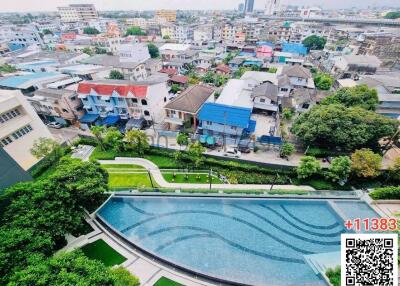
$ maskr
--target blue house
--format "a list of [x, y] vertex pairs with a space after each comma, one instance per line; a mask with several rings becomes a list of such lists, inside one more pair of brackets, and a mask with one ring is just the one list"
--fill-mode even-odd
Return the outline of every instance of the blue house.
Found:
[[296, 54], [302, 56], [306, 56], [308, 52], [307, 48], [303, 45], [302, 44], [290, 43], [283, 43], [282, 46], [282, 52], [286, 52]]
[[255, 121], [250, 119], [252, 111], [252, 109], [248, 108], [227, 105], [216, 103], [209, 103], [204, 104], [199, 113], [198, 117], [200, 122], [199, 127], [203, 135], [213, 136], [216, 143], [223, 144], [225, 138], [225, 144], [230, 145], [238, 145], [243, 137], [255, 131]]

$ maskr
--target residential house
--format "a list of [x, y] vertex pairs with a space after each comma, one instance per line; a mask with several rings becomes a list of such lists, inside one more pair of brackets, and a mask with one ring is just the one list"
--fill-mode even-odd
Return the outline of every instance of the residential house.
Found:
[[343, 55], [334, 59], [334, 64], [331, 73], [336, 75], [337, 78], [351, 78], [358, 79], [359, 75], [370, 74], [375, 74], [377, 70], [381, 65], [381, 61], [375, 56], [359, 55]]
[[169, 80], [169, 85], [176, 84], [180, 86], [182, 88], [186, 88], [188, 85], [189, 77], [181, 75], [173, 75]]
[[130, 118], [141, 119], [152, 122], [162, 122], [164, 115], [163, 108], [167, 100], [168, 94], [167, 82], [165, 77], [156, 76], [148, 78], [146, 81], [137, 81], [135, 82], [124, 80], [89, 81], [80, 83], [78, 87], [78, 96], [82, 101], [86, 114], [79, 120], [85, 128], [94, 123], [106, 125], [114, 125], [120, 120], [129, 120]]
[[231, 73], [231, 69], [229, 68], [230, 67], [224, 64], [221, 64], [217, 66], [215, 70], [216, 72], [216, 74], [224, 75], [226, 76], [230, 74]]
[[256, 57], [262, 59], [268, 58], [272, 58], [273, 56], [273, 48], [269, 46], [265, 45], [261, 45], [263, 46], [258, 46], [256, 52]]
[[201, 64], [200, 64], [196, 66], [196, 70], [199, 75], [205, 75], [211, 68], [211, 64], [207, 63], [203, 63]]
[[396, 119], [400, 119], [400, 95], [398, 94], [386, 94], [380, 93], [378, 94], [379, 104], [376, 112], [382, 115], [392, 118]]
[[183, 92], [177, 97], [165, 105], [164, 110], [165, 108], [166, 116], [164, 122], [168, 123], [168, 129], [173, 130], [179, 129], [183, 127], [191, 127], [196, 130], [198, 123], [198, 114], [201, 108], [205, 102], [214, 102], [214, 96], [215, 90], [211, 87], [204, 85], [194, 85], [189, 88]]
[[64, 125], [74, 124], [78, 119], [84, 115], [83, 106], [81, 101], [78, 97], [77, 91], [66, 89], [62, 89], [46, 88], [34, 92], [34, 97], [29, 97], [28, 100], [31, 104], [41, 119], [46, 122], [56, 122], [60, 123]]
[[293, 66], [289, 66], [284, 68], [282, 72], [282, 74], [287, 76], [289, 78], [291, 85], [295, 88], [303, 87], [306, 88], [314, 89], [315, 87], [313, 77], [310, 71], [307, 69], [301, 66], [297, 65]]
[[246, 80], [231, 79], [227, 84], [218, 98], [214, 103], [210, 102], [205, 103], [201, 109], [198, 116], [200, 123], [198, 129], [199, 134], [213, 138], [211, 141], [214, 141], [219, 144], [238, 145], [242, 140], [248, 140], [248, 135], [255, 131], [255, 122], [250, 119], [252, 111], [253, 105], [251, 98], [251, 88]]

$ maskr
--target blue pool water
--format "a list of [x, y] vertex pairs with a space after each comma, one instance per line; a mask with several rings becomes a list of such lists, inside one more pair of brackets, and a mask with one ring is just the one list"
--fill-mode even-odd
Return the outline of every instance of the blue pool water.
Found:
[[[113, 197], [99, 210], [98, 215], [116, 230], [138, 246], [178, 265], [212, 276], [253, 285], [325, 285], [304, 260], [304, 255], [340, 251], [340, 234], [344, 232], [343, 221], [331, 207], [327, 201], [251, 199], [211, 198], [134, 197]], [[335, 205], [342, 211], [352, 209], [352, 214], [362, 217], [378, 216], [366, 204], [354, 201], [345, 201]]]

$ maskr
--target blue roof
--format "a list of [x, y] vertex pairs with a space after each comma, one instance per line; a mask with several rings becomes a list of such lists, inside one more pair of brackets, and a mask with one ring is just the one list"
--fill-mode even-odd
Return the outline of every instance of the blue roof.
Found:
[[53, 60], [45, 60], [43, 61], [39, 61], [28, 63], [22, 63], [15, 65], [20, 69], [31, 69], [40, 67], [45, 66], [53, 65], [57, 64], [57, 62]]
[[234, 126], [242, 128], [247, 128], [249, 125], [250, 118], [252, 110], [248, 108], [237, 107], [220, 104], [214, 103], [205, 103], [202, 107], [199, 113], [199, 119], [203, 121], [208, 121], [215, 122], [221, 124], [225, 124], [230, 126]]
[[113, 125], [119, 121], [120, 119], [120, 117], [118, 116], [108, 116], [103, 120], [102, 125]]
[[256, 55], [256, 53], [254, 52], [243, 52], [243, 51], [239, 53], [239, 56], [244, 56], [255, 57]]
[[246, 132], [250, 133], [254, 133], [256, 128], [256, 122], [255, 120], [251, 120], [249, 121], [249, 125], [246, 129]]
[[0, 86], [12, 88], [20, 88], [21, 85], [32, 80], [50, 77], [54, 76], [59, 75], [59, 73], [51, 72], [37, 72], [39, 73], [34, 73], [18, 76], [11, 76], [0, 80]]
[[283, 144], [282, 139], [279, 137], [263, 135], [261, 137], [257, 138], [257, 141], [261, 142], [259, 143], [268, 144], [279, 145]]
[[86, 114], [82, 116], [79, 120], [81, 123], [92, 123], [96, 121], [98, 119], [99, 115], [97, 114]]
[[261, 42], [257, 42], [257, 46], [269, 46], [273, 48], [274, 46], [275, 48], [275, 44], [271, 42], [263, 41], [259, 41]]
[[305, 46], [301, 44], [291, 43], [283, 43], [282, 46], [282, 52], [297, 53], [295, 54], [304, 55], [302, 56], [307, 55], [308, 52], [306, 47]]

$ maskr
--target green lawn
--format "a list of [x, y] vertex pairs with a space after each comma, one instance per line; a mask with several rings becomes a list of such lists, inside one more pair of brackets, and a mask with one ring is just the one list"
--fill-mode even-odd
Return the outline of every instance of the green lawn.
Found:
[[105, 242], [100, 239], [84, 246], [81, 249], [86, 256], [91, 259], [95, 259], [100, 261], [106, 265], [108, 267], [121, 264], [122, 263], [127, 260], [124, 256], [121, 255]]
[[[109, 187], [112, 188], [122, 188], [143, 187], [152, 187], [150, 179], [148, 174], [146, 173], [133, 174], [123, 173], [109, 173]], [[156, 188], [156, 184], [153, 178], [153, 183]]]
[[[210, 182], [208, 181], [209, 177], [208, 174], [202, 174], [198, 175], [194, 174], [189, 174], [187, 180], [185, 174], [177, 174], [176, 173], [175, 178], [172, 173], [163, 173], [163, 176], [167, 182], [174, 183], [181, 183], [202, 184], [207, 184]], [[220, 184], [222, 183], [218, 178], [214, 177], [212, 177], [212, 183], [215, 184]], [[200, 178], [199, 179], [196, 177], [200, 176]]]
[[188, 166], [181, 164], [177, 164], [177, 162], [175, 162], [175, 160], [169, 157], [159, 155], [155, 155], [149, 154], [150, 155], [145, 155], [144, 158], [148, 160], [153, 162], [155, 164], [161, 169], [180, 169], [185, 168]]
[[169, 279], [165, 277], [161, 277], [153, 286], [185, 286], [181, 284]]

